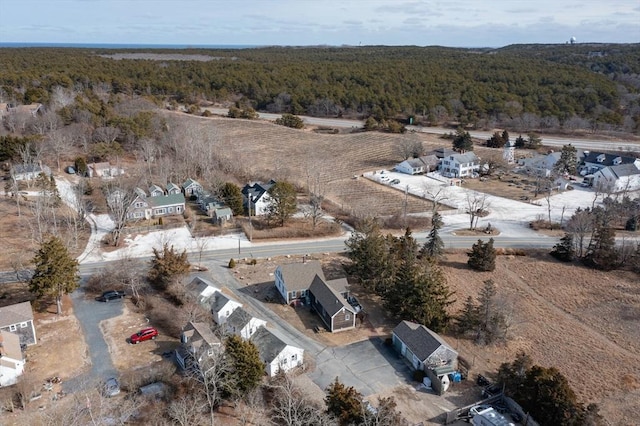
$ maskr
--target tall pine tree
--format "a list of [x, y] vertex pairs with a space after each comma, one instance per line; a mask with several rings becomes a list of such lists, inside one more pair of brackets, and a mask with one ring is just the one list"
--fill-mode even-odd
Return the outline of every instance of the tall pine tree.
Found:
[[427, 240], [421, 249], [420, 254], [422, 257], [426, 257], [431, 259], [438, 260], [444, 255], [444, 243], [439, 235], [439, 231], [443, 225], [442, 217], [438, 212], [434, 212], [432, 219], [432, 227], [427, 239]]
[[487, 243], [485, 243], [479, 239], [477, 243], [472, 246], [472, 251], [468, 253], [469, 258], [467, 263], [472, 268], [481, 271], [491, 271], [495, 270], [496, 251], [494, 247], [494, 241], [491, 237]]
[[56, 301], [58, 315], [62, 313], [61, 299], [63, 295], [73, 292], [79, 285], [78, 262], [70, 256], [67, 248], [59, 238], [55, 237], [51, 237], [48, 241], [44, 242], [34, 258], [35, 270], [29, 284], [29, 290], [34, 293], [40, 298], [47, 297], [54, 297]]

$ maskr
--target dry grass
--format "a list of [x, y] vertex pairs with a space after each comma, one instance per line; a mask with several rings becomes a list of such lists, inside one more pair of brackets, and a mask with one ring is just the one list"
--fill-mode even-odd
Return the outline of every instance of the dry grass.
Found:
[[253, 218], [252, 223], [253, 229], [250, 231], [248, 220], [241, 220], [239, 222], [243, 231], [246, 235], [251, 235], [253, 240], [286, 239], [335, 236], [341, 234], [341, 228], [337, 223], [322, 221], [318, 222], [315, 228], [313, 228], [311, 221], [304, 219], [291, 219], [286, 222], [284, 226], [278, 226], [273, 223], [268, 223], [265, 219], [259, 218]]

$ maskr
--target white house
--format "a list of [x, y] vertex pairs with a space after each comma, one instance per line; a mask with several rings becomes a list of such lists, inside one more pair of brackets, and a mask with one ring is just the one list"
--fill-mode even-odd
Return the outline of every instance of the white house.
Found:
[[[182, 193], [176, 194], [149, 196], [148, 198], [142, 189], [137, 188], [136, 191], [139, 194], [133, 202], [127, 215], [127, 220], [136, 220], [145, 219], [147, 220], [164, 216], [179, 215], [183, 214], [185, 210], [185, 198]], [[161, 188], [151, 188], [157, 193]]]
[[19, 376], [23, 374], [24, 370], [25, 360], [22, 353], [20, 342], [20, 337], [16, 334], [2, 330], [0, 332], [0, 386], [8, 386], [16, 383]]
[[30, 302], [26, 301], [21, 303], [0, 307], [0, 330], [10, 332], [19, 336], [21, 345], [29, 346], [37, 343], [36, 331], [33, 319], [33, 313]]
[[223, 325], [234, 311], [243, 305], [222, 293], [222, 291], [216, 291], [213, 296], [210, 300], [211, 310], [215, 322], [219, 325]]
[[626, 163], [602, 168], [592, 174], [592, 184], [594, 187], [613, 192], [634, 191], [640, 189], [640, 169], [634, 163]]
[[635, 164], [636, 168], [640, 168], [640, 159], [634, 157], [620, 156], [616, 154], [612, 154], [597, 152], [584, 151], [584, 156], [582, 160], [583, 164], [580, 169], [580, 175], [585, 176], [591, 174], [595, 174], [597, 171], [607, 167], [629, 164]]
[[186, 292], [190, 295], [201, 304], [207, 304], [211, 298], [215, 293], [220, 291], [220, 288], [216, 287], [214, 283], [200, 276], [195, 276], [186, 286]]
[[287, 372], [303, 363], [304, 350], [290, 343], [279, 333], [275, 330], [267, 328], [263, 326], [258, 329], [250, 339], [258, 349], [261, 359], [265, 364], [265, 369], [268, 376], [273, 377], [280, 371]]
[[243, 195], [243, 206], [248, 209], [251, 209], [253, 215], [260, 216], [266, 214], [267, 209], [271, 202], [271, 198], [268, 193], [269, 189], [277, 182], [272, 179], [266, 184], [255, 182], [244, 186], [241, 191]]
[[440, 171], [443, 176], [459, 178], [466, 177], [473, 177], [477, 176], [480, 169], [480, 161], [474, 152], [467, 152], [462, 154], [458, 153], [449, 155], [441, 160], [440, 167]]
[[438, 165], [439, 160], [437, 156], [432, 154], [433, 155], [427, 155], [416, 158], [408, 159], [402, 162], [395, 166], [395, 170], [399, 172], [412, 175], [424, 173], [427, 173], [436, 169]]
[[244, 308], [240, 307], [231, 312], [224, 325], [225, 332], [228, 334], [233, 334], [239, 336], [244, 339], [250, 339], [253, 334], [261, 327], [266, 325], [266, 321], [252, 316]]
[[116, 177], [124, 174], [124, 169], [112, 165], [108, 162], [102, 162], [100, 163], [91, 163], [87, 165], [87, 173], [89, 177], [94, 177], [107, 178]]
[[325, 279], [320, 262], [315, 260], [282, 265], [279, 265], [274, 272], [275, 282], [275, 287], [288, 305], [294, 301], [301, 300], [305, 302], [309, 295], [308, 290], [316, 275], [323, 280]]

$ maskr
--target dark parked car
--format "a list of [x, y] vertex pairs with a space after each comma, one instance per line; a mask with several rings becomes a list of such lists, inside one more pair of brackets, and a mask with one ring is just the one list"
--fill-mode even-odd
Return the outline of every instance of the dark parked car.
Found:
[[134, 334], [130, 337], [130, 341], [133, 345], [143, 341], [155, 339], [158, 335], [158, 330], [152, 327], [141, 329], [138, 333]]
[[125, 295], [124, 291], [111, 290], [109, 291], [105, 291], [102, 295], [97, 298], [98, 301], [107, 302], [114, 299], [122, 299]]

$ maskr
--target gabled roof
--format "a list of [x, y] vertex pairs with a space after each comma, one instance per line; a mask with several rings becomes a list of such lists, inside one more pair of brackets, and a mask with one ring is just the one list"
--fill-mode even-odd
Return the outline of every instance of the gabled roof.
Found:
[[331, 318], [343, 309], [346, 309], [355, 315], [355, 312], [348, 302], [336, 291], [328, 285], [326, 282], [316, 275], [309, 288], [309, 290], [329, 315]]
[[219, 208], [215, 208], [215, 214], [218, 216], [231, 216], [232, 214], [232, 210], [228, 207], [217, 207]]
[[474, 152], [470, 151], [469, 152], [452, 154], [449, 156], [454, 158], [453, 159], [459, 163], [469, 163], [473, 162], [478, 161], [478, 158]]
[[[583, 159], [583, 163], [588, 163], [599, 164], [603, 166], [614, 166], [614, 159], [620, 158], [620, 165], [625, 164], [630, 164], [635, 162], [636, 158], [633, 157], [621, 156], [615, 154], [611, 154], [598, 152], [589, 152]], [[602, 158], [604, 161], [598, 161], [598, 157]]]
[[155, 184], [151, 184], [149, 188], [149, 193], [151, 193], [155, 191], [160, 191], [161, 193], [165, 193], [164, 192], [163, 188]]
[[178, 194], [174, 194], [164, 195], [152, 197], [146, 199], [150, 206], [155, 208], [168, 206], [180, 204], [185, 204], [185, 199], [184, 194], [180, 193]]
[[182, 184], [182, 188], [187, 188], [192, 186], [196, 186], [201, 187], [200, 183], [193, 179], [189, 178]]
[[434, 150], [429, 153], [434, 155], [438, 158], [441, 159], [445, 157], [447, 157], [453, 154], [457, 153], [457, 152], [451, 149], [442, 147], [444, 148], [438, 148]]
[[193, 294], [196, 298], [201, 298], [200, 303], [204, 302], [214, 295], [215, 292], [219, 292], [221, 290], [213, 284], [214, 283], [200, 276], [196, 276], [187, 284], [186, 288], [189, 293]]
[[634, 163], [629, 163], [625, 164], [622, 164], [608, 167], [614, 175], [618, 178], [636, 175], [640, 174], [640, 169], [637, 168]]
[[237, 330], [241, 330], [250, 323], [253, 316], [241, 307], [239, 307], [232, 312], [227, 319], [226, 325], [233, 327]]
[[223, 309], [226, 304], [230, 302], [234, 302], [239, 303], [222, 293], [223, 292], [217, 291], [219, 292], [215, 292], [211, 300], [211, 307], [214, 312], [219, 312]]
[[340, 294], [348, 291], [349, 286], [348, 282], [346, 278], [337, 278], [339, 279], [329, 280], [324, 281], [334, 290]]
[[440, 346], [444, 346], [455, 352], [440, 336], [423, 325], [407, 321], [402, 321], [399, 325], [394, 328], [393, 332], [422, 363], [437, 350]]
[[430, 155], [426, 155], [419, 157], [419, 160], [427, 166], [435, 166], [437, 165], [439, 160], [437, 156], [434, 154], [428, 154]]
[[250, 339], [258, 349], [261, 359], [265, 362], [269, 364], [274, 361], [283, 350], [288, 346], [294, 346], [287, 343], [284, 337], [274, 330], [261, 326], [252, 336]]
[[272, 179], [265, 184], [257, 182], [252, 183], [244, 186], [241, 191], [244, 197], [247, 198], [251, 197], [251, 202], [256, 202], [267, 193], [272, 186], [275, 185], [276, 181]]
[[207, 323], [193, 322], [189, 322], [185, 328], [183, 333], [187, 338], [189, 343], [196, 349], [200, 349], [203, 342], [210, 346], [216, 346], [221, 344], [220, 340], [214, 333]]
[[180, 190], [180, 188], [175, 184], [171, 182], [169, 182], [166, 186], [166, 190], [169, 191], [176, 190]]
[[33, 319], [33, 314], [30, 302], [26, 301], [21, 303], [0, 307], [0, 328], [23, 322], [26, 322]]
[[324, 274], [320, 262], [316, 260], [309, 260], [311, 261], [302, 262], [280, 265], [279, 267], [282, 273], [283, 280], [287, 290], [292, 291], [303, 290], [308, 289], [316, 275], [320, 276], [320, 278], [324, 280]]
[[146, 199], [147, 195], [145, 191], [141, 188], [138, 187], [134, 188], [134, 191], [138, 196], [139, 197], [143, 199]]
[[424, 167], [424, 163], [418, 158], [412, 158], [404, 161], [405, 162], [412, 168], [420, 168]]

